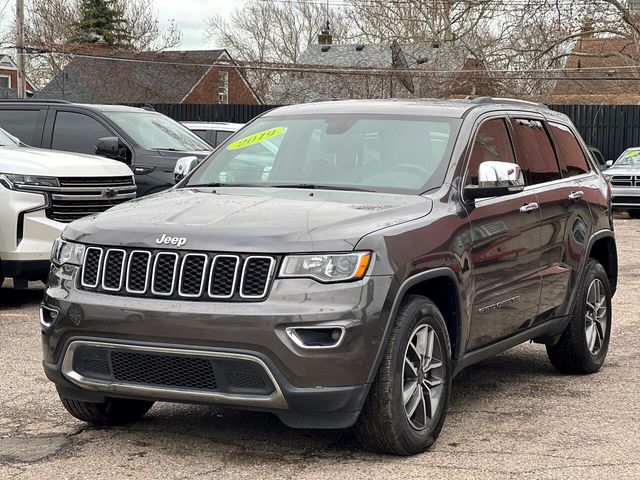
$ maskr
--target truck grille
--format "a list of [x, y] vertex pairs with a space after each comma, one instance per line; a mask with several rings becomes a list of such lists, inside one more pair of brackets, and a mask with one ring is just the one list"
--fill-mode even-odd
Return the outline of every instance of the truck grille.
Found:
[[612, 186], [633, 187], [633, 186], [640, 187], [640, 175], [632, 176], [634, 175], [617, 175], [612, 177], [610, 182]]
[[50, 196], [50, 203], [46, 211], [46, 217], [59, 222], [67, 223], [86, 216], [100, 213], [116, 205], [136, 197], [136, 187], [132, 175], [123, 177], [64, 177], [58, 178], [60, 187], [36, 187], [42, 191], [46, 191]]
[[271, 256], [215, 254], [156, 251], [96, 247], [90, 246], [86, 251], [81, 276], [81, 286], [85, 289], [130, 296], [148, 296], [160, 298], [176, 298], [196, 300], [205, 300], [258, 301], [266, 297], [276, 267], [277, 259]]

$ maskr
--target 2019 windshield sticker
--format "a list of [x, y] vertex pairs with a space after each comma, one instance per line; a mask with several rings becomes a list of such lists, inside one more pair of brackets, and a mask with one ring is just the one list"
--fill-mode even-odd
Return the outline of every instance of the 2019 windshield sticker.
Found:
[[256, 133], [243, 138], [232, 143], [227, 147], [227, 150], [234, 150], [243, 148], [251, 146], [283, 134], [286, 132], [287, 128], [283, 127], [274, 128]]

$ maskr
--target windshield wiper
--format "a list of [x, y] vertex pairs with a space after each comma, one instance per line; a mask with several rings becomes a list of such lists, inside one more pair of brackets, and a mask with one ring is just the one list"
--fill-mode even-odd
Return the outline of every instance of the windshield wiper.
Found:
[[366, 189], [357, 187], [349, 186], [337, 186], [327, 185], [311, 184], [302, 183], [298, 184], [269, 184], [264, 186], [274, 188], [282, 188], [305, 189], [332, 190], [349, 191], [370, 192], [374, 192], [374, 190]]

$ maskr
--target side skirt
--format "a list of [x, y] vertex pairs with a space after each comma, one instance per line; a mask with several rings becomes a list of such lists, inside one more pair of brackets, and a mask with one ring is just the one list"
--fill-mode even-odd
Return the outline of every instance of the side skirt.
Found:
[[542, 338], [552, 338], [561, 333], [569, 322], [570, 316], [551, 319], [545, 322], [506, 338], [493, 343], [465, 353], [462, 358], [458, 361], [454, 371], [454, 376], [467, 367], [530, 340]]

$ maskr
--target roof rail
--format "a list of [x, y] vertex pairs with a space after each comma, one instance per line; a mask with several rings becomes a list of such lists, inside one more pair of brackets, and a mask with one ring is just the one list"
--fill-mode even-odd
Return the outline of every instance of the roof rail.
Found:
[[508, 104], [525, 105], [534, 106], [542, 108], [548, 109], [548, 106], [542, 103], [540, 103], [523, 100], [507, 98], [490, 97], [484, 96], [477, 97], [467, 97], [472, 103], [481, 104]]
[[70, 104], [71, 102], [63, 100], [51, 99], [37, 99], [29, 98], [27, 99], [0, 99], [0, 103], [21, 103], [25, 102], [30, 103], [45, 103], [66, 104]]

